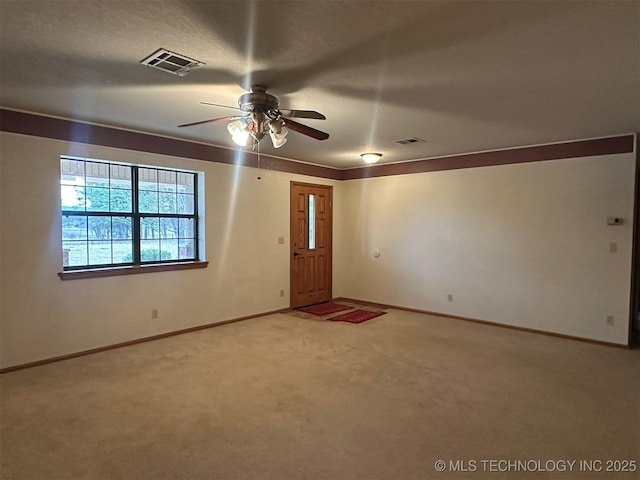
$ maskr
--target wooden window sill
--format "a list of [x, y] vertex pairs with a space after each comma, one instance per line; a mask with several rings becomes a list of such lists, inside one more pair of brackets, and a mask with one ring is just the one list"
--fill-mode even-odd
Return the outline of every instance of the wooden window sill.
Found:
[[103, 277], [127, 275], [150, 273], [162, 272], [180, 270], [207, 268], [209, 261], [200, 261], [196, 262], [173, 263], [137, 266], [118, 267], [102, 269], [65, 271], [57, 273], [61, 280], [72, 280]]

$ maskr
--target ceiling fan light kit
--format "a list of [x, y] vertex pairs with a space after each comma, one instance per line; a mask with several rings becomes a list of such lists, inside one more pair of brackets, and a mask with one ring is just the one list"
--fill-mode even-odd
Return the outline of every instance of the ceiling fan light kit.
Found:
[[287, 141], [288, 130], [293, 130], [318, 140], [324, 140], [329, 138], [329, 134], [300, 123], [293, 121], [290, 117], [324, 120], [325, 116], [318, 112], [310, 110], [280, 110], [278, 98], [266, 92], [266, 87], [259, 85], [253, 85], [249, 93], [242, 94], [238, 101], [238, 107], [200, 102], [204, 104], [237, 109], [241, 111], [239, 115], [213, 119], [179, 125], [179, 127], [186, 127], [220, 121], [231, 121], [226, 127], [233, 140], [238, 146], [246, 146], [251, 142], [254, 146], [268, 134], [275, 149], [282, 147]]
[[250, 133], [242, 123], [241, 120], [234, 120], [227, 125], [227, 129], [231, 136], [234, 143], [240, 146], [246, 146], [248, 142]]
[[382, 156], [382, 154], [380, 153], [362, 153], [360, 156], [364, 162], [370, 165], [374, 164], [378, 162]]
[[273, 144], [274, 148], [279, 148], [283, 146], [287, 141], [286, 137], [289, 131], [280, 122], [276, 121], [277, 122], [270, 122], [270, 127], [269, 134]]

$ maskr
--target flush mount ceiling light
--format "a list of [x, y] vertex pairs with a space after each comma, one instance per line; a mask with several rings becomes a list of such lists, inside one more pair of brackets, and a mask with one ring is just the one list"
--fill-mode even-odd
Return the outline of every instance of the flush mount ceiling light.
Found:
[[374, 164], [378, 162], [382, 156], [382, 154], [380, 153], [364, 153], [360, 155], [363, 161], [369, 165]]

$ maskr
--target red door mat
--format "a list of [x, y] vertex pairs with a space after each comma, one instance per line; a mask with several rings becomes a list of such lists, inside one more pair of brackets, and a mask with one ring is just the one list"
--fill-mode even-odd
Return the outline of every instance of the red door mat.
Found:
[[388, 312], [359, 310], [355, 310], [350, 312], [330, 318], [327, 320], [336, 321], [342, 321], [352, 323], [361, 323], [376, 317], [386, 314]]
[[349, 306], [335, 303], [331, 302], [326, 303], [320, 304], [298, 309], [300, 311], [318, 316], [322, 316], [354, 308]]

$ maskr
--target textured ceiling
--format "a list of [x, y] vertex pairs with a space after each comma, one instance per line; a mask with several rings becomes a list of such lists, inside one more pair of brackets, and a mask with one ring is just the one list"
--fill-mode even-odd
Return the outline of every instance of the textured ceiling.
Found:
[[[223, 122], [178, 129], [178, 124], [229, 115], [229, 109], [200, 105], [201, 100], [233, 106], [249, 84], [262, 83], [280, 99], [281, 108], [312, 109], [325, 113], [327, 120], [299, 120], [332, 136], [324, 142], [290, 131], [287, 145], [275, 151], [267, 137], [260, 144], [262, 153], [340, 168], [360, 166], [359, 153], [371, 150], [383, 153], [383, 163], [640, 131], [640, 1], [553, 2], [319, 1], [186, 1], [0, 0], [0, 102], [1, 106], [225, 146], [234, 148]], [[141, 60], [161, 47], [198, 59], [206, 64], [183, 78], [140, 65]], [[416, 136], [426, 142], [400, 146], [395, 140]]]

